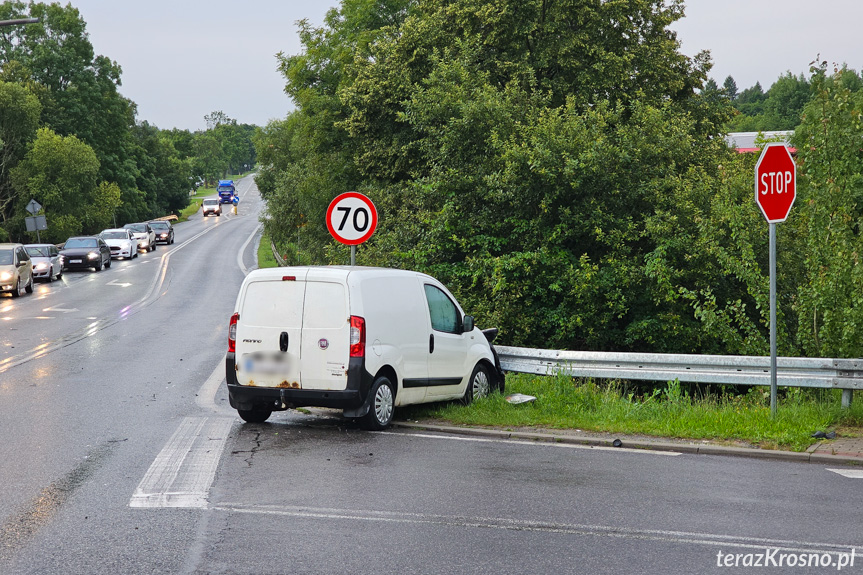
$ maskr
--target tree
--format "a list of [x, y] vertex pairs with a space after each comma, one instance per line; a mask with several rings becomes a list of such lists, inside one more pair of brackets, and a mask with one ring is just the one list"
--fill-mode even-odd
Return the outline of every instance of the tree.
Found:
[[804, 349], [810, 355], [828, 357], [862, 357], [863, 347], [859, 334], [863, 326], [863, 267], [859, 258], [863, 252], [863, 236], [860, 231], [863, 220], [863, 159], [860, 142], [863, 135], [863, 92], [852, 92], [844, 78], [846, 71], [838, 68], [829, 74], [825, 63], [812, 68], [813, 99], [805, 106], [802, 123], [796, 131], [793, 140], [798, 150], [798, 199], [794, 207], [801, 212], [801, 244], [804, 248], [800, 256], [806, 263], [806, 276], [798, 288], [799, 331]]
[[[35, 139], [25, 155], [11, 173], [13, 185], [19, 191], [17, 215], [22, 218], [24, 204], [32, 198], [41, 204], [49, 218], [49, 228], [43, 236], [52, 242], [60, 242], [72, 235], [97, 232], [110, 223], [108, 217], [119, 205], [119, 190], [110, 184], [100, 185], [98, 181], [99, 163], [95, 153], [90, 147], [74, 136], [61, 136], [46, 128], [39, 128]], [[23, 221], [18, 220], [18, 235], [23, 230]]]
[[10, 172], [25, 154], [27, 145], [35, 136], [41, 110], [41, 106], [37, 98], [24, 85], [0, 81], [0, 221], [5, 222], [12, 216], [13, 201], [17, 198], [11, 183]]
[[723, 90], [728, 98], [733, 102], [737, 98], [738, 94], [738, 90], [737, 85], [733, 77], [729, 75], [724, 81], [723, 86]]
[[704, 54], [692, 60], [678, 53], [676, 38], [666, 27], [682, 14], [679, 2], [599, 3], [573, 0], [561, 3], [462, 0], [453, 2], [430, 0], [412, 4], [394, 18], [395, 23], [361, 34], [346, 10], [330, 16], [327, 29], [305, 31], [306, 53], [282, 61], [289, 94], [301, 105], [286, 121], [268, 127], [257, 141], [268, 205], [268, 230], [281, 242], [298, 238], [312, 262], [345, 262], [347, 252], [324, 237], [309, 248], [304, 240], [321, 237], [322, 211], [336, 193], [354, 188], [371, 195], [382, 215], [377, 233], [360, 251], [365, 263], [424, 270], [442, 278], [484, 323], [500, 325], [508, 343], [598, 349], [700, 349], [699, 326], [686, 300], [665, 297], [661, 282], [645, 272], [644, 260], [661, 249], [670, 252], [667, 229], [687, 221], [676, 202], [687, 186], [698, 183], [702, 205], [709, 196], [717, 162], [728, 153], [718, 135], [728, 111], [727, 98], [711, 99], [699, 93], [710, 65]]
[[39, 23], [5, 29], [0, 39], [0, 61], [4, 67], [14, 63], [45, 90], [37, 92], [42, 104], [42, 124], [62, 135], [74, 135], [94, 149], [100, 162], [100, 179], [117, 182], [121, 188], [134, 187], [134, 166], [129, 160], [129, 131], [134, 122], [135, 106], [119, 94], [121, 69], [117, 63], [103, 56], [95, 54], [86, 31], [86, 24], [77, 9], [68, 5], [7, 1], [0, 5], [0, 18], [11, 18], [28, 16], [40, 18]]
[[804, 107], [811, 97], [811, 92], [808, 80], [803, 75], [795, 76], [789, 72], [775, 81], [767, 93], [767, 97], [764, 103], [764, 112], [766, 125], [765, 130], [793, 130], [799, 125]]
[[187, 164], [179, 158], [170, 140], [162, 135], [159, 130], [145, 121], [133, 127], [134, 157], [137, 168], [136, 187], [146, 197], [147, 209], [138, 219], [147, 219], [179, 211], [188, 205], [188, 193], [189, 185]]

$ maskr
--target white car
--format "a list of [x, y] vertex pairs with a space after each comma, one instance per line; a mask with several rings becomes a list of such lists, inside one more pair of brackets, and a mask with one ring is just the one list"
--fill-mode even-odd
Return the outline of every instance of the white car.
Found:
[[359, 419], [367, 429], [379, 430], [388, 426], [397, 406], [462, 398], [466, 403], [496, 390], [504, 390], [504, 375], [488, 334], [476, 328], [472, 316], [465, 315], [450, 292], [436, 279], [418, 272], [351, 266], [327, 266], [323, 267], [282, 267], [253, 270], [243, 282], [230, 323], [226, 371], [230, 405], [248, 422], [264, 422], [273, 411], [308, 406], [343, 408], [345, 417]]
[[137, 240], [139, 250], [152, 251], [156, 249], [156, 237], [155, 232], [149, 224], [144, 222], [138, 223], [131, 223], [124, 225], [124, 228], [130, 231], [134, 239]]
[[28, 244], [24, 246], [31, 259], [33, 267], [33, 275], [34, 279], [47, 279], [49, 282], [62, 277], [62, 260], [58, 248], [52, 244]]
[[220, 202], [218, 198], [205, 198], [202, 203], [202, 216], [205, 217], [212, 214], [213, 215], [220, 216], [222, 212], [221, 206]]
[[138, 240], [133, 237], [131, 230], [123, 228], [117, 228], [113, 229], [107, 229], [101, 232], [100, 236], [110, 248], [112, 259], [123, 258], [131, 259], [137, 257], [138, 253]]

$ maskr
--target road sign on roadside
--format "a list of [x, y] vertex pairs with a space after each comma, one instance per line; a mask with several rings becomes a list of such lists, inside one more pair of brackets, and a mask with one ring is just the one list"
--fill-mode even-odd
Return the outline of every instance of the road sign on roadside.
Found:
[[776, 224], [786, 220], [796, 197], [796, 167], [789, 151], [784, 143], [769, 143], [764, 148], [755, 166], [755, 201], [768, 223], [769, 229], [769, 246], [770, 352], [770, 373], [771, 385], [770, 398], [771, 416], [775, 418], [777, 409], [777, 345], [776, 324], [777, 320], [776, 275]]
[[38, 213], [42, 208], [42, 207], [35, 199], [31, 199], [25, 208], [30, 214], [34, 215]]
[[356, 246], [368, 240], [375, 231], [378, 218], [376, 208], [370, 199], [364, 195], [357, 192], [352, 191], [341, 194], [332, 200], [328, 208], [326, 216], [326, 223], [329, 231], [336, 240], [351, 247], [351, 258], [350, 263], [353, 267], [356, 263]]
[[368, 240], [375, 231], [377, 223], [377, 212], [375, 206], [369, 198], [357, 192], [346, 192], [336, 197], [330, 204], [327, 211], [326, 221], [329, 232], [338, 241], [346, 245], [355, 246]]
[[784, 143], [769, 143], [764, 148], [755, 167], [755, 196], [756, 202], [768, 223], [776, 223], [785, 221], [796, 198], [796, 166], [787, 147]]
[[25, 223], [26, 231], [30, 232], [42, 230], [47, 230], [47, 221], [44, 215], [39, 216], [31, 217], [25, 217]]

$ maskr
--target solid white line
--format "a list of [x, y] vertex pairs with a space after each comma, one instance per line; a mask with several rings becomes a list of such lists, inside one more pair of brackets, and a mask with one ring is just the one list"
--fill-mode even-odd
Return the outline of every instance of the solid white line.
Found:
[[634, 539], [668, 541], [713, 546], [759, 549], [767, 548], [799, 553], [850, 553], [851, 549], [863, 549], [860, 545], [797, 541], [702, 533], [661, 530], [648, 530], [596, 525], [553, 523], [504, 518], [449, 516], [430, 514], [341, 509], [257, 505], [224, 503], [209, 508], [216, 511], [316, 519], [347, 520], [410, 524], [430, 524], [474, 528], [488, 528], [515, 531], [533, 531], [577, 535], [600, 536]]
[[827, 470], [838, 474], [842, 476], [847, 478], [858, 479], [863, 479], [863, 469], [843, 469], [827, 468]]
[[219, 361], [211, 374], [201, 387], [196, 395], [196, 404], [202, 409], [214, 412], [221, 415], [236, 416], [236, 411], [229, 407], [221, 407], [216, 404], [215, 397], [226, 375], [225, 370], [225, 360], [224, 358]]
[[521, 445], [564, 448], [572, 449], [595, 450], [634, 453], [649, 455], [674, 456], [682, 455], [678, 452], [664, 451], [656, 451], [641, 449], [609, 447], [605, 446], [595, 446], [574, 444], [555, 442], [520, 440], [487, 438], [424, 434], [420, 433], [382, 431], [374, 433], [434, 439], [441, 439], [459, 441], [498, 443]]
[[207, 508], [209, 489], [215, 476], [216, 470], [233, 423], [232, 419], [220, 417], [186, 417], [158, 455], [139, 484], [128, 504], [134, 508], [159, 508], [164, 507], [187, 508]]
[[238, 265], [245, 275], [249, 275], [248, 274], [250, 270], [244, 265], [243, 260], [243, 254], [246, 249], [257, 233], [261, 229], [262, 225], [258, 225], [246, 240], [239, 250], [237, 256], [237, 261]]

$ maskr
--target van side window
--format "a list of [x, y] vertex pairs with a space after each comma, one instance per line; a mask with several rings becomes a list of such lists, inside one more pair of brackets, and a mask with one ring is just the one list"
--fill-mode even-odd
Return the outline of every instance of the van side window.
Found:
[[432, 328], [436, 331], [451, 333], [462, 333], [461, 324], [461, 319], [459, 316], [458, 309], [446, 294], [435, 286], [426, 284], [424, 287], [431, 319]]

